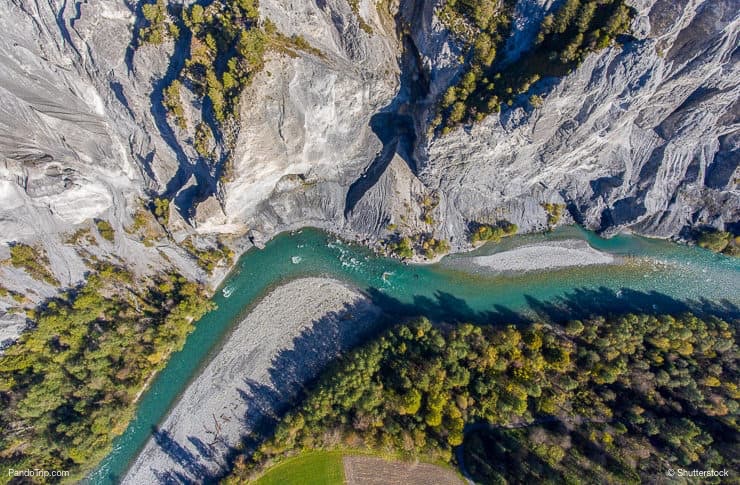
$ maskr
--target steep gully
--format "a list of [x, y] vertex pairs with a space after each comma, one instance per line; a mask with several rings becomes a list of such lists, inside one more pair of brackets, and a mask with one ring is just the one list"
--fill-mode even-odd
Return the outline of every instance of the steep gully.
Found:
[[[399, 62], [401, 70], [399, 90], [394, 99], [384, 108], [372, 117], [370, 123], [371, 128], [383, 145], [382, 149], [357, 180], [351, 184], [347, 193], [344, 213], [346, 218], [351, 215], [356, 205], [363, 197], [378, 181], [396, 155], [403, 159], [413, 173], [417, 173], [418, 164], [414, 157], [415, 147], [418, 140], [417, 132], [418, 120], [424, 115], [426, 107], [430, 102], [429, 95], [429, 75], [423, 67], [418, 49], [411, 35], [404, 33], [402, 39], [402, 51]], [[396, 18], [396, 27], [398, 32], [408, 32], [407, 25], [414, 25], [414, 20], [420, 16], [423, 10], [424, 0], [420, 0], [413, 3], [412, 19], [404, 19], [400, 11]]]
[[[178, 167], [174, 176], [167, 182], [163, 196], [173, 201], [181, 216], [188, 221], [194, 216], [197, 204], [214, 195], [221, 198], [219, 181], [224, 169], [229, 150], [225, 145], [219, 126], [212, 113], [210, 102], [207, 97], [203, 99], [200, 111], [216, 142], [221, 149], [217, 159], [212, 161], [199, 155], [193, 160], [189, 157], [179, 139], [178, 135], [173, 127], [163, 103], [165, 89], [176, 79], [181, 78], [181, 74], [190, 55], [192, 34], [179, 16], [181, 7], [170, 7], [180, 33], [174, 44], [174, 50], [164, 76], [160, 79], [153, 81], [150, 101], [152, 116], [159, 134], [176, 156]], [[139, 43], [138, 32], [143, 22], [142, 2], [133, 8], [136, 14], [136, 23], [134, 27], [132, 41], [125, 58], [129, 71], [134, 71], [134, 57], [136, 53], [134, 46]], [[204, 7], [208, 6], [213, 0], [198, 0], [197, 3]], [[225, 63], [221, 61], [217, 67], [219, 72], [223, 72]], [[186, 187], [191, 177], [195, 178], [195, 184]], [[189, 82], [186, 78], [183, 83], [190, 88]], [[145, 167], [149, 167], [150, 163], [145, 163]], [[149, 168], [148, 173], [153, 176]]]

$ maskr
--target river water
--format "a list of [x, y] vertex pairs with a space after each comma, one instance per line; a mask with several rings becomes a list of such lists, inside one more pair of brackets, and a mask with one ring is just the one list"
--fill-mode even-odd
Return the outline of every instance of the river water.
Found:
[[[568, 227], [546, 234], [516, 236], [496, 245], [488, 245], [472, 253], [448, 256], [441, 263], [425, 266], [405, 265], [396, 260], [376, 256], [366, 248], [343, 242], [318, 230], [308, 229], [276, 237], [262, 250], [253, 249], [244, 254], [213, 300], [219, 307], [200, 320], [181, 351], [173, 355], [165, 368], [154, 380], [140, 402], [134, 418], [123, 435], [116, 439], [111, 452], [88, 478], [89, 483], [101, 484], [116, 483], [190, 381], [219, 347], [219, 343], [233, 326], [269, 290], [289, 280], [306, 276], [327, 276], [344, 281], [365, 291], [387, 312], [398, 315], [426, 315], [436, 320], [504, 323], [547, 318], [558, 320], [598, 313], [629, 310], [662, 312], [690, 310], [737, 316], [740, 303], [740, 259], [717, 255], [702, 249], [622, 234], [607, 240], [575, 227]], [[526, 244], [565, 239], [583, 239], [596, 249], [624, 257], [620, 265], [583, 267], [518, 274], [491, 273], [470, 264], [470, 257], [502, 251]]]

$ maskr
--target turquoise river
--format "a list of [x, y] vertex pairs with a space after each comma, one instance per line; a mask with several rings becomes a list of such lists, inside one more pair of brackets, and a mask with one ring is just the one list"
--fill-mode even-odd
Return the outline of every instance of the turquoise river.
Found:
[[[365, 291], [388, 313], [400, 315], [427, 315], [434, 319], [451, 321], [468, 320], [499, 322], [548, 317], [556, 319], [602, 312], [636, 310], [660, 312], [690, 310], [737, 316], [740, 303], [740, 260], [664, 241], [624, 235], [604, 239], [574, 226], [546, 234], [516, 236], [496, 245], [488, 245], [472, 253], [450, 256], [433, 265], [405, 265], [396, 260], [377, 256], [362, 246], [342, 242], [318, 230], [308, 229], [275, 237], [263, 250], [253, 249], [244, 254], [213, 299], [219, 308], [201, 319], [182, 350], [173, 355], [164, 370], [158, 374], [140, 401], [134, 418], [124, 433], [114, 441], [113, 449], [87, 481], [96, 484], [116, 483], [149, 438], [153, 427], [162, 421], [179, 396], [199, 370], [219, 348], [219, 344], [232, 328], [267, 291], [289, 280], [305, 276], [327, 276], [344, 281]], [[595, 266], [515, 274], [490, 273], [469, 264], [470, 257], [507, 250], [524, 244], [563, 239], [583, 239], [594, 248], [624, 257], [621, 265]]]

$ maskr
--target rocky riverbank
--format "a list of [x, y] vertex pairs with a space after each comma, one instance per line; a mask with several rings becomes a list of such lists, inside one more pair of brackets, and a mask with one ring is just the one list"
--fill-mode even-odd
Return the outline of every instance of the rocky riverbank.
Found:
[[323, 278], [305, 278], [290, 282], [273, 290], [236, 326], [219, 351], [190, 385], [140, 454], [123, 480], [125, 484], [166, 483], [175, 478], [195, 483], [201, 483], [226, 471], [228, 455], [244, 436], [255, 433], [300, 391], [302, 384], [314, 376], [334, 357], [357, 342], [366, 332], [371, 331], [380, 314], [379, 309], [360, 293], [335, 280]]

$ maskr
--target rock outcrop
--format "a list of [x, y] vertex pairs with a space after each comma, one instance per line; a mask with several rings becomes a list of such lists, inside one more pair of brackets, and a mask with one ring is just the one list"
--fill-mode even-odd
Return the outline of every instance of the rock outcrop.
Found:
[[[434, 15], [434, 1], [402, 2], [398, 22], [411, 28], [399, 43], [400, 83], [395, 98], [389, 97], [387, 76], [370, 80], [374, 85], [356, 84], [356, 69], [334, 71], [318, 58], [313, 60], [317, 69], [306, 70], [307, 59], [278, 62], [279, 79], [259, 88], [244, 119], [260, 121], [245, 128], [251, 143], [241, 145], [244, 175], [227, 188], [227, 216], [243, 222], [269, 238], [278, 229], [310, 223], [352, 235], [383, 236], [388, 224], [415, 219], [416, 208], [399, 210], [398, 199], [420, 199], [418, 188], [399, 197], [386, 191], [392, 159], [403, 159], [426, 191], [440, 196], [434, 232], [464, 248], [469, 221], [510, 220], [526, 232], [548, 227], [543, 203], [564, 204], [568, 209], [563, 221], [574, 221], [609, 236], [623, 229], [658, 237], [684, 236], [689, 228], [705, 225], [721, 228], [736, 224], [740, 210], [737, 188], [740, 114], [737, 51], [740, 20], [734, 0], [706, 2], [634, 2], [633, 36], [619, 39], [621, 44], [589, 56], [579, 68], [563, 79], [545, 79], [534, 88], [545, 100], [536, 110], [523, 102], [474, 126], [461, 128], [443, 137], [433, 137], [427, 130], [436, 99], [461, 72], [461, 49]], [[511, 62], [524, 55], [552, 1], [519, 0], [507, 54]], [[325, 83], [326, 72], [336, 73], [359, 92], [386, 87], [374, 103], [360, 103], [346, 96], [342, 82]], [[305, 107], [312, 105], [304, 86], [322, 86], [324, 112], [310, 124], [303, 119]], [[313, 138], [317, 126], [329, 128], [318, 141], [329, 153], [320, 154], [302, 143]], [[300, 176], [302, 182], [285, 191], [279, 179]], [[379, 30], [370, 38], [355, 30], [360, 45], [386, 33]], [[391, 52], [372, 60], [382, 66], [391, 64]], [[264, 92], [282, 84], [278, 101]], [[410, 231], [431, 229], [420, 224], [408, 224]], [[235, 196], [246, 183], [255, 190]], [[358, 116], [349, 121], [342, 115], [347, 109]], [[336, 108], [337, 94], [342, 96], [345, 109]], [[350, 54], [335, 50], [332, 55], [351, 59]], [[317, 159], [308, 162], [305, 153], [317, 153]], [[287, 71], [293, 85], [284, 86]]]

